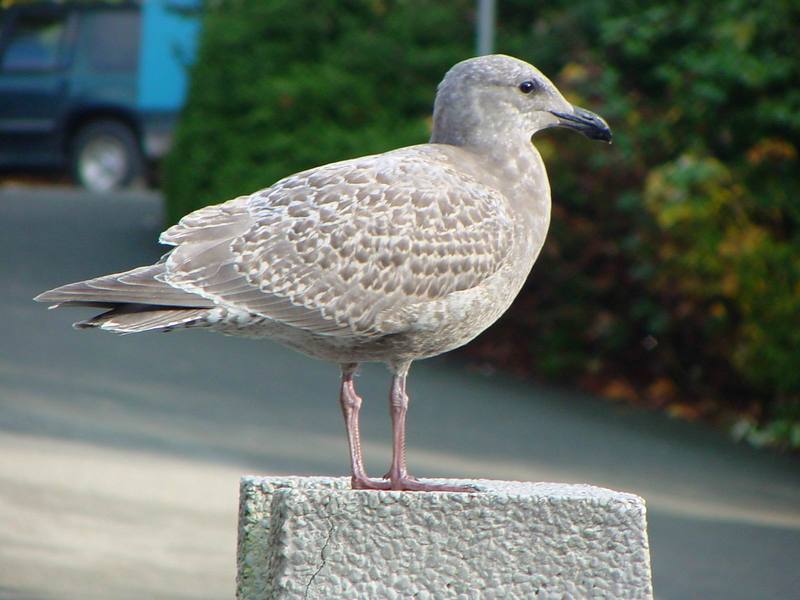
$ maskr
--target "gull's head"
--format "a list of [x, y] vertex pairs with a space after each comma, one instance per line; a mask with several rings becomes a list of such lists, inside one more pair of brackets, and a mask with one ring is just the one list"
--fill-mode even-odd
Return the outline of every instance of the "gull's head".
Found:
[[606, 122], [596, 114], [568, 102], [554, 84], [537, 69], [524, 61], [506, 55], [490, 55], [465, 60], [452, 67], [439, 85], [434, 108], [434, 128], [431, 142], [462, 144], [480, 143], [494, 137], [522, 134], [528, 138], [539, 131], [553, 127], [564, 127], [576, 130], [590, 138], [611, 142], [611, 132]]

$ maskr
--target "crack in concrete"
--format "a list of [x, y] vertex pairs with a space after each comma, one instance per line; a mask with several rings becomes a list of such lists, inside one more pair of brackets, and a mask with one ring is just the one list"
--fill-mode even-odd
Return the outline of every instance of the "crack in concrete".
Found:
[[304, 594], [304, 600], [308, 599], [309, 590], [315, 579], [325, 566], [327, 561], [326, 552], [327, 549], [335, 532], [335, 525], [331, 522], [327, 537], [320, 552], [321, 563], [317, 570], [313, 573], [306, 586]]

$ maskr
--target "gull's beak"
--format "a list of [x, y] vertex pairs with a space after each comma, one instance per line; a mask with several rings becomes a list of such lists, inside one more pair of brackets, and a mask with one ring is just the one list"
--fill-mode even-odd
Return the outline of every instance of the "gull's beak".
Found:
[[561, 112], [551, 111], [551, 113], [558, 118], [557, 126], [565, 127], [576, 130], [591, 139], [602, 140], [610, 143], [612, 138], [612, 133], [607, 123], [599, 115], [577, 106], [573, 108], [573, 112]]

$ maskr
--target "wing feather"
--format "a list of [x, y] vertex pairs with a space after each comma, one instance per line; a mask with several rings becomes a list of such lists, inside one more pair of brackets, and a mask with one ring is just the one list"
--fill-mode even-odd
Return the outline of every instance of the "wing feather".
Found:
[[161, 242], [178, 245], [166, 260], [165, 279], [173, 286], [230, 307], [242, 309], [309, 331], [332, 335], [381, 335], [395, 332], [407, 325], [391, 315], [408, 314], [408, 306], [437, 300], [478, 285], [500, 269], [511, 249], [513, 225], [504, 196], [456, 168], [428, 147], [424, 150], [412, 148], [333, 164], [293, 175], [258, 193], [192, 213], [161, 235]]

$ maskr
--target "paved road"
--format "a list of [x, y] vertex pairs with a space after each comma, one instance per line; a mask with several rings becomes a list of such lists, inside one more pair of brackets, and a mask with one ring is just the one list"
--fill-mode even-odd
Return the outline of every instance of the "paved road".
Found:
[[[337, 369], [299, 356], [272, 343], [235, 339], [199, 332], [118, 337], [97, 332], [74, 332], [69, 326], [79, 312], [46, 310], [29, 298], [54, 285], [151, 262], [160, 254], [155, 242], [161, 221], [158, 197], [144, 194], [93, 197], [63, 189], [25, 191], [0, 189], [0, 536], [0, 599], [225, 598], [233, 597], [237, 482], [241, 473], [346, 474], [346, 444], [336, 401]], [[800, 599], [800, 461], [735, 445], [717, 432], [608, 404], [600, 400], [469, 371], [452, 358], [417, 364], [411, 374], [410, 461], [416, 474], [584, 482], [638, 493], [647, 499], [656, 596], [660, 599]], [[365, 399], [364, 430], [369, 469], [380, 474], [389, 462], [386, 372], [378, 366], [366, 369], [358, 383]]]

